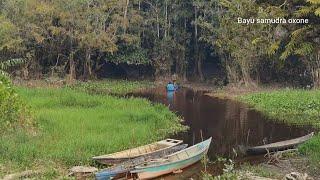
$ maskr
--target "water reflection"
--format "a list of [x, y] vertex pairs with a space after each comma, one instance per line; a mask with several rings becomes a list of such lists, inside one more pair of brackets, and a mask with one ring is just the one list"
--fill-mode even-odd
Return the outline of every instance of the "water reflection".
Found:
[[178, 135], [178, 138], [182, 138], [186, 143], [193, 144], [201, 141], [201, 131], [204, 138], [213, 137], [213, 142], [208, 155], [214, 158], [216, 156], [231, 157], [231, 158], [235, 156], [235, 150], [239, 151], [239, 147], [260, 145], [265, 143], [269, 143], [297, 137], [304, 135], [312, 131], [311, 127], [303, 127], [289, 126], [282, 123], [277, 123], [269, 120], [260, 113], [252, 109], [241, 103], [230, 100], [209, 97], [205, 95], [205, 92], [197, 91], [193, 91], [189, 89], [183, 88], [175, 92], [166, 92], [166, 88], [156, 88], [140, 93], [134, 95], [137, 96], [144, 97], [154, 102], [162, 103], [168, 106], [173, 111], [184, 119], [184, 123], [190, 127], [189, 131]]
[[167, 96], [167, 99], [169, 106], [173, 106], [174, 104], [174, 99], [175, 91], [168, 91], [166, 92]]

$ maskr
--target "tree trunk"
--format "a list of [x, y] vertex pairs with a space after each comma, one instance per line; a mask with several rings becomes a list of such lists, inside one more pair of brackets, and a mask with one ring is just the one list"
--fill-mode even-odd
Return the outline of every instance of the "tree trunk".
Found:
[[246, 87], [251, 87], [249, 86], [253, 85], [253, 82], [250, 75], [249, 69], [246, 67], [242, 66], [241, 68], [242, 76], [243, 81]]
[[126, 0], [126, 4], [124, 12], [124, 25], [123, 23], [124, 29], [124, 34], [126, 34], [127, 26], [127, 17], [129, 2], [129, 0]]
[[164, 34], [166, 39], [167, 35], [168, 30], [167, 32], [168, 24], [168, 9], [167, 0], [165, 0], [165, 29], [164, 27], [165, 31], [165, 33]]
[[160, 38], [160, 25], [158, 11], [157, 14], [157, 18], [156, 16], [157, 20], [157, 36], [159, 40]]
[[91, 50], [90, 48], [86, 50], [85, 62], [84, 64], [83, 75], [84, 79], [92, 78], [93, 73], [92, 72], [91, 57]]
[[202, 81], [204, 80], [204, 76], [202, 70], [202, 61], [203, 61], [201, 57], [199, 57], [199, 52], [198, 52], [197, 67], [198, 74], [201, 82]]
[[74, 58], [74, 54], [75, 54], [73, 50], [69, 55], [69, 73], [68, 82], [70, 83], [74, 82], [74, 81], [76, 78], [76, 71]]
[[316, 68], [312, 70], [313, 87], [316, 89], [319, 89], [320, 87], [320, 68]]
[[320, 87], [320, 50], [317, 54], [316, 52], [315, 55], [311, 56], [307, 62], [308, 62], [308, 67], [311, 73], [313, 84], [313, 88], [315, 89], [319, 89]]
[[200, 81], [203, 81], [204, 79], [202, 71], [202, 57], [201, 59], [199, 53], [198, 36], [198, 26], [196, 20], [197, 22], [198, 10], [196, 6], [194, 6], [194, 27], [195, 25], [194, 29], [195, 33], [194, 37], [195, 43], [195, 72], [198, 76], [200, 79]]
[[183, 54], [182, 62], [183, 60], [182, 65], [182, 74], [183, 78], [182, 76], [184, 82], [188, 81], [187, 80], [187, 71], [186, 56], [186, 52], [184, 49]]

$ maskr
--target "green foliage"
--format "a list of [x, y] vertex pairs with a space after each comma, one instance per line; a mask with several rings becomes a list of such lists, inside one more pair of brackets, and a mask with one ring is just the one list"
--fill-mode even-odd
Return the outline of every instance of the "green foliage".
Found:
[[297, 29], [291, 33], [291, 40], [286, 46], [285, 51], [281, 54], [280, 59], [284, 60], [286, 59], [291, 55], [299, 55], [306, 56], [310, 55], [313, 51], [313, 44], [309, 42], [309, 43], [304, 41], [305, 39], [304, 35], [310, 30], [310, 26], [307, 26]]
[[151, 82], [145, 81], [136, 81], [116, 80], [103, 80], [105, 81], [93, 82], [79, 82], [73, 85], [69, 86], [70, 88], [75, 90], [78, 91], [86, 92], [90, 94], [111, 95], [119, 95], [123, 96], [127, 94], [135, 91], [153, 87], [155, 85]]
[[291, 56], [297, 56], [301, 58], [307, 66], [308, 69], [312, 77], [313, 83], [315, 88], [320, 88], [320, 81], [318, 73], [319, 69], [320, 69], [319, 64], [319, 58], [313, 58], [319, 56], [320, 48], [320, 43], [317, 39], [319, 36], [319, 25], [320, 15], [319, 11], [320, 5], [320, 0], [308, 0], [304, 4], [297, 9], [291, 14], [288, 12], [293, 18], [303, 18], [310, 19], [308, 25], [298, 25], [291, 27], [291, 35], [289, 41], [285, 38], [284, 41], [286, 45], [280, 57], [283, 60], [287, 59]]
[[7, 70], [11, 67], [18, 65], [19, 65], [25, 62], [25, 60], [20, 58], [16, 59], [12, 59], [0, 62], [0, 76], [7, 76], [7, 77], [9, 76], [7, 72], [5, 71]]
[[17, 37], [18, 30], [16, 26], [3, 16], [2, 16], [0, 12], [0, 38], [1, 36], [0, 43], [0, 51], [7, 50], [13, 50], [17, 51], [22, 42], [22, 40], [18, 35]]
[[320, 150], [319, 152], [320, 146], [320, 135], [318, 134], [313, 138], [300, 146], [299, 147], [299, 151], [303, 154], [308, 156], [311, 158], [309, 158], [311, 162], [315, 167], [320, 168]]
[[[226, 71], [230, 82], [243, 82], [247, 85], [269, 68], [266, 64], [270, 64], [270, 60], [276, 66], [292, 56], [296, 56], [304, 60], [309, 68], [310, 72], [320, 68], [309, 59], [319, 53], [319, 42], [318, 38], [320, 9], [318, 0], [286, 1], [282, 4], [276, 1], [218, 0], [168, 0], [164, 1], [154, 0], [143, 1], [115, 0], [110, 1], [100, 0], [89, 1], [79, 0], [57, 0], [53, 1], [33, 0], [2, 0], [0, 12], [0, 53], [6, 60], [10, 57], [28, 57], [28, 64], [24, 68], [24, 76], [33, 75], [37, 77], [41, 73], [50, 74], [54, 70], [60, 69], [62, 75], [67, 75], [71, 78], [95, 78], [106, 62], [125, 63], [132, 65], [148, 64], [152, 66], [156, 76], [166, 76], [176, 74], [185, 79], [188, 74], [196, 75], [201, 78], [203, 62], [211, 61], [217, 54], [220, 58], [216, 64], [221, 64], [222, 71]], [[270, 24], [256, 23], [247, 25], [236, 22], [239, 17], [256, 19], [273, 18], [304, 18], [309, 19], [309, 24]], [[274, 68], [275, 74], [281, 68]], [[282, 62], [278, 62], [279, 57]]]
[[[241, 75], [241, 80], [243, 80], [247, 86], [251, 83], [251, 77], [254, 73], [261, 59], [269, 53], [273, 53], [280, 43], [277, 43], [273, 35], [274, 31], [273, 27], [267, 24], [257, 23], [250, 24], [250, 25], [238, 23], [238, 18], [254, 19], [261, 18], [267, 18], [270, 13], [277, 10], [268, 9], [258, 5], [255, 1], [237, 0], [225, 0], [220, 2], [220, 4], [225, 10], [222, 14], [218, 16], [219, 24], [216, 28], [215, 32], [217, 35], [217, 40], [211, 42], [219, 48], [219, 55], [226, 57], [225, 62], [228, 66], [232, 65], [233, 70], [232, 73]], [[233, 83], [238, 80], [230, 79], [228, 80]], [[231, 72], [230, 70], [228, 77], [232, 77]], [[271, 49], [269, 47], [273, 45]]]
[[121, 63], [138, 65], [145, 64], [149, 64], [150, 62], [147, 55], [147, 50], [137, 47], [128, 46], [128, 47], [119, 48], [121, 49], [116, 53], [106, 58], [111, 60], [108, 60], [117, 64]]
[[320, 109], [320, 91], [294, 90], [279, 90], [281, 91], [268, 92], [252, 94], [241, 96], [239, 99], [253, 106], [257, 109], [263, 112], [268, 116], [276, 120], [283, 121], [293, 124], [304, 125], [309, 124], [315, 127], [320, 127], [319, 115]]
[[0, 163], [2, 164], [11, 161], [17, 164], [22, 168], [35, 166], [34, 162], [51, 161], [58, 163], [62, 163], [63, 166], [69, 166], [85, 164], [88, 165], [91, 161], [91, 156], [118, 151], [155, 141], [166, 137], [170, 134], [177, 132], [183, 129], [174, 113], [170, 112], [164, 105], [153, 105], [147, 100], [132, 98], [128, 99], [120, 98], [104, 95], [90, 95], [86, 93], [72, 90], [68, 88], [56, 89], [35, 89], [19, 88], [19, 93], [31, 106], [35, 114], [35, 118], [39, 124], [40, 131], [37, 136], [30, 136], [22, 132], [10, 133], [0, 137]]
[[18, 128], [33, 128], [34, 125], [27, 109], [24, 105], [20, 98], [13, 87], [10, 81], [6, 76], [1, 76], [0, 74], [0, 135], [3, 135], [5, 132], [12, 131]]

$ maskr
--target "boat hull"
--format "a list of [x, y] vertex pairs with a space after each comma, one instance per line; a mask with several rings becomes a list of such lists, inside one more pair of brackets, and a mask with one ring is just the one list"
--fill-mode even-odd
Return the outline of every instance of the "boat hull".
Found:
[[198, 155], [189, 159], [167, 165], [160, 166], [158, 167], [148, 168], [143, 172], [137, 173], [138, 178], [141, 179], [150, 179], [165, 175], [181, 169], [183, 169], [192, 165], [201, 160], [204, 155], [205, 154], [201, 154], [199, 155]]
[[144, 163], [144, 162], [154, 158], [162, 158], [166, 156], [182, 150], [186, 148], [189, 145], [185, 144], [183, 144], [181, 145], [175, 146], [169, 149], [163, 151], [162, 154], [158, 154], [151, 156], [143, 157], [139, 157], [134, 159], [130, 159], [129, 161], [121, 163], [109, 168], [102, 170], [101, 171], [96, 173], [96, 178], [97, 180], [110, 179], [114, 178], [115, 176], [120, 177], [118, 176], [122, 177], [121, 175], [125, 176], [125, 175], [129, 173], [129, 171], [133, 170], [135, 166]]
[[140, 179], [150, 179], [158, 177], [163, 175], [168, 174], [173, 172], [187, 167], [199, 161], [207, 154], [211, 141], [212, 138], [209, 138], [209, 139], [193, 146], [170, 155], [164, 158], [160, 159], [154, 159], [156, 160], [150, 162], [146, 162], [145, 164], [138, 166], [136, 166], [134, 170], [130, 171], [132, 173], [136, 174], [139, 178]]

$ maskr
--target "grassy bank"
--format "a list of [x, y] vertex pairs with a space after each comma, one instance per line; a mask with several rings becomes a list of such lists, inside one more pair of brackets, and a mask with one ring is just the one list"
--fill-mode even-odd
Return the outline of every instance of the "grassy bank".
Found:
[[[243, 102], [247, 103], [268, 116], [275, 120], [282, 121], [290, 124], [301, 125], [311, 125], [319, 130], [320, 126], [320, 91], [318, 90], [306, 91], [308, 90], [276, 90], [278, 91], [256, 93], [239, 96], [238, 99]], [[308, 156], [311, 161], [315, 167], [320, 168], [320, 135], [317, 135], [311, 140], [304, 144], [299, 147], [300, 152]]]
[[144, 81], [136, 81], [116, 80], [105, 80], [101, 81], [83, 82], [77, 82], [76, 84], [69, 86], [72, 89], [79, 91], [86, 92], [91, 94], [110, 95], [118, 95], [122, 96], [135, 91], [147, 88], [150, 88], [154, 86], [154, 82]]
[[19, 88], [18, 92], [31, 107], [39, 128], [37, 134], [30, 135], [23, 131], [19, 131], [1, 136], [0, 141], [0, 177], [11, 172], [27, 169], [44, 169], [48, 176], [56, 176], [55, 172], [60, 170], [52, 170], [52, 168], [65, 169], [71, 166], [78, 165], [87, 165], [93, 162], [89, 159], [95, 155], [113, 152], [148, 143], [165, 137], [182, 129], [177, 117], [164, 106], [160, 105], [153, 105], [146, 100], [133, 98], [127, 99], [114, 97], [106, 95], [95, 95], [76, 91], [69, 88], [48, 89], [44, 88]]

